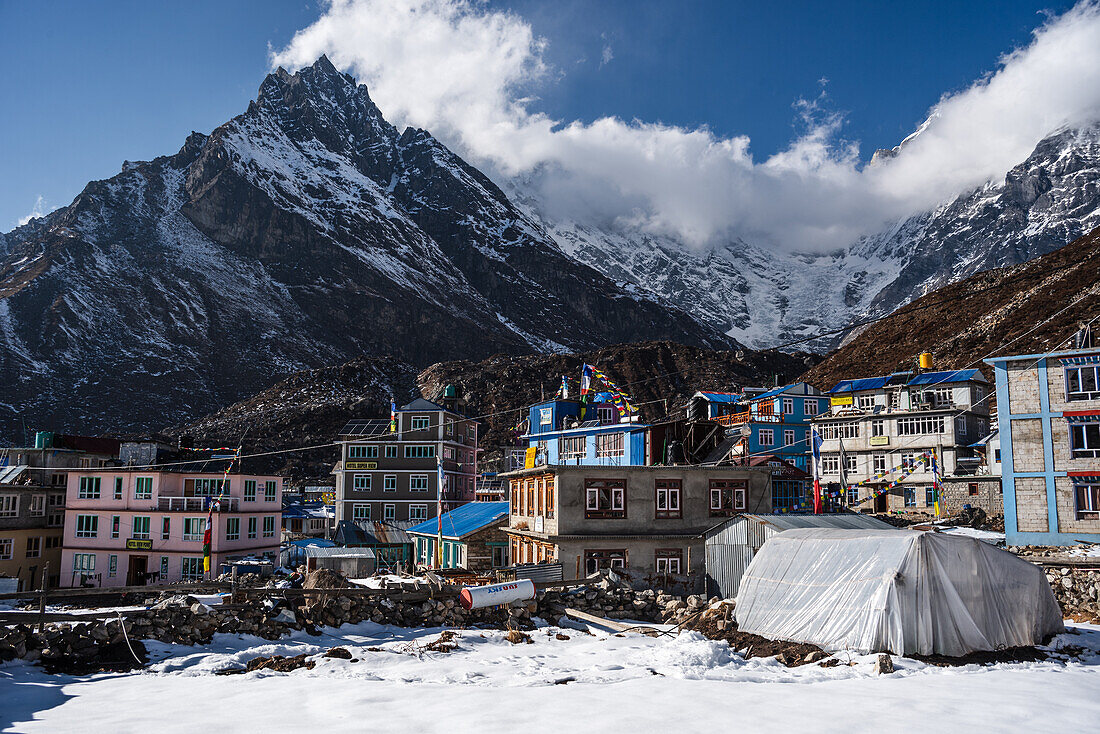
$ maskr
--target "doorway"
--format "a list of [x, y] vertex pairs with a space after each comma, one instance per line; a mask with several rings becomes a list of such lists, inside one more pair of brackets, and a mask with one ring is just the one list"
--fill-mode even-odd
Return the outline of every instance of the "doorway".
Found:
[[874, 513], [886, 513], [888, 510], [888, 492], [883, 492], [875, 496], [874, 501]]
[[127, 586], [133, 586], [144, 585], [146, 581], [148, 556], [131, 555], [129, 558], [127, 578]]

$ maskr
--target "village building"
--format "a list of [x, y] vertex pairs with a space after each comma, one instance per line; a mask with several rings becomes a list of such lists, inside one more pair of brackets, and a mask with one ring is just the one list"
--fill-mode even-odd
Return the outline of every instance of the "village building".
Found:
[[396, 572], [410, 567], [414, 560], [413, 540], [406, 530], [417, 524], [407, 521], [377, 521], [350, 522], [342, 521], [337, 524], [332, 539], [336, 546], [344, 548], [358, 548], [369, 549], [373, 552], [377, 568]]
[[507, 481], [499, 476], [497, 472], [484, 472], [478, 476], [475, 486], [475, 501], [480, 502], [494, 502], [507, 501], [508, 487]]
[[731, 465], [756, 467], [766, 470], [772, 475], [771, 488], [771, 495], [773, 512], [780, 513], [812, 512], [812, 475], [778, 454], [761, 454], [734, 461]]
[[331, 536], [335, 526], [334, 521], [334, 507], [318, 501], [314, 502], [306, 502], [297, 501], [283, 504], [282, 511], [282, 535], [284, 540], [296, 539], [305, 537], [324, 538]]
[[561, 562], [565, 579], [581, 578], [602, 569], [624, 569], [637, 577], [650, 577], [658, 584], [661, 577], [700, 574], [703, 566], [702, 532], [724, 519], [745, 512], [771, 513], [770, 472], [760, 468], [699, 466], [634, 466], [606, 467], [558, 465], [529, 468], [508, 473], [511, 509], [507, 531], [510, 542], [510, 556], [513, 563]]
[[[396, 411], [392, 427], [389, 419], [352, 420], [340, 430], [337, 441], [342, 457], [334, 470], [336, 477], [336, 522], [346, 521], [366, 526], [373, 521], [416, 523], [437, 516], [437, 500], [446, 510], [474, 500], [477, 465], [478, 424], [457, 410], [419, 398]], [[445, 486], [437, 486], [441, 464]]]
[[1100, 542], [1100, 351], [1085, 334], [1078, 335], [1080, 348], [1049, 353], [987, 358], [986, 362], [993, 366], [996, 383], [1003, 480], [1006, 539], [1009, 545], [1071, 545], [1078, 541]]
[[613, 402], [610, 393], [596, 393], [590, 403], [569, 399], [553, 399], [530, 407], [527, 433], [521, 438], [528, 443], [527, 453], [532, 455], [531, 463], [544, 465], [602, 465], [615, 466], [642, 465], [647, 463], [646, 424], [639, 422], [637, 415], [626, 415]]
[[132, 469], [122, 467], [70, 472], [67, 483], [60, 586], [118, 586], [141, 585], [154, 580], [163, 583], [203, 580], [203, 545], [208, 509], [213, 504], [211, 534], [211, 569], [215, 576], [220, 563], [246, 558], [278, 559], [282, 480], [278, 476]]
[[[697, 392], [691, 402], [702, 403], [708, 417], [726, 428], [727, 446], [730, 457], [749, 457], [765, 454], [778, 456], [802, 470], [808, 470], [809, 442], [809, 422], [815, 417], [825, 412], [828, 400], [817, 388], [803, 381], [767, 390], [747, 390], [740, 394]], [[689, 418], [697, 416], [703, 409], [689, 404]]]
[[[821, 482], [834, 495], [833, 505], [843, 505], [858, 511], [932, 513], [936, 502], [931, 459], [935, 455], [941, 477], [970, 477], [969, 483], [988, 484], [999, 488], [999, 478], [990, 474], [974, 444], [990, 434], [989, 413], [990, 385], [977, 369], [943, 371], [903, 372], [871, 378], [842, 380], [829, 390], [830, 410], [810, 421], [821, 439]], [[983, 504], [980, 499], [989, 495], [988, 488], [969, 495], [970, 503], [994, 514], [999, 511], [1000, 503]], [[954, 512], [963, 508], [949, 503], [946, 494], [941, 498], [941, 512]]]
[[70, 470], [102, 466], [117, 458], [120, 449], [118, 440], [57, 434], [46, 430], [35, 433], [35, 446], [0, 449], [0, 576], [15, 579], [19, 591], [43, 586], [56, 587], [60, 584], [61, 572], [66, 479]]
[[459, 507], [443, 514], [441, 518], [430, 520], [409, 528], [408, 533], [414, 539], [416, 559], [419, 564], [430, 567], [459, 568], [474, 572], [485, 572], [509, 566], [509, 539], [504, 530], [509, 524], [509, 502], [473, 502]]

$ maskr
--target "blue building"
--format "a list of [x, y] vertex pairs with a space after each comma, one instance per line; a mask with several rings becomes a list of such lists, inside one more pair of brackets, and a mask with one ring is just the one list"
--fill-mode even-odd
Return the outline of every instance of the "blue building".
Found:
[[995, 357], [985, 360], [993, 367], [995, 375], [1005, 513], [1006, 540], [1009, 545], [1071, 545], [1078, 541], [1100, 543], [1100, 348], [1087, 343], [1079, 349], [1043, 354]]
[[712, 419], [727, 428], [727, 437], [734, 438], [732, 458], [762, 455], [775, 455], [804, 471], [808, 469], [809, 441], [809, 420], [828, 410], [828, 399], [816, 388], [803, 381], [757, 393], [748, 390], [736, 404], [736, 410], [723, 412], [725, 393], [697, 393], [696, 398], [702, 398], [708, 401], [708, 416], [713, 412]]
[[586, 407], [581, 401], [569, 399], [556, 399], [535, 405], [529, 410], [529, 431], [522, 437], [537, 453], [539, 464], [560, 465], [608, 465], [612, 466], [643, 465], [647, 464], [646, 437], [648, 425], [636, 421], [636, 417], [623, 416], [613, 403], [609, 393], [597, 393]]

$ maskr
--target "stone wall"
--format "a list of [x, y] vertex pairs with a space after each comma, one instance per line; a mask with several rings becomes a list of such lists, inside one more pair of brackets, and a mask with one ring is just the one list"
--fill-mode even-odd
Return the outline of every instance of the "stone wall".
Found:
[[1100, 616], [1100, 570], [1068, 567], [1046, 567], [1046, 576], [1065, 615], [1083, 615], [1095, 617]]

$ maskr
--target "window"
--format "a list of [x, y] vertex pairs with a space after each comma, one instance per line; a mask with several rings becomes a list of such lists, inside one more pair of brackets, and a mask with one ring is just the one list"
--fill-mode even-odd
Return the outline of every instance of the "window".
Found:
[[859, 423], [854, 421], [848, 422], [830, 423], [822, 425], [819, 430], [822, 440], [828, 440], [840, 438], [859, 438]]
[[428, 474], [414, 474], [410, 476], [410, 491], [422, 491], [426, 492], [428, 489]]
[[949, 407], [954, 404], [952, 388], [937, 388], [932, 391], [932, 401], [934, 406], [939, 407]]
[[397, 488], [397, 479], [396, 475], [384, 475], [384, 491], [389, 492], [395, 492]]
[[348, 448], [348, 459], [355, 459], [378, 458], [378, 447], [375, 445], [350, 445]]
[[904, 502], [904, 507], [916, 507], [916, 496], [915, 487], [911, 486], [903, 486]]
[[821, 466], [822, 474], [840, 474], [840, 460], [839, 455], [821, 455]]
[[887, 402], [888, 410], [896, 410], [899, 408], [900, 400], [900, 391], [893, 391], [887, 394]]
[[18, 495], [0, 495], [0, 517], [14, 517], [18, 516], [19, 499]]
[[667, 575], [680, 574], [682, 565], [682, 550], [678, 549], [656, 549], [655, 554], [655, 567], [657, 575]]
[[1086, 366], [1065, 367], [1066, 383], [1066, 401], [1095, 400], [1100, 400], [1100, 365], [1084, 365]]
[[857, 471], [857, 455], [853, 454], [845, 454], [845, 473], [853, 473]]
[[169, 516], [163, 516], [162, 519], [162, 523], [161, 536], [162, 540], [166, 540], [170, 539], [171, 535], [171, 521]]
[[79, 481], [78, 494], [78, 499], [99, 499], [100, 495], [101, 477], [81, 477]]
[[166, 556], [162, 556], [160, 566], [160, 579], [162, 582], [167, 578], [168, 572], [169, 558]]
[[139, 477], [135, 479], [134, 499], [139, 500], [148, 500], [152, 498], [152, 491], [153, 477]]
[[848, 486], [846, 492], [846, 501], [849, 506], [859, 505], [859, 486]]
[[554, 518], [555, 498], [554, 500], [555, 480], [552, 476], [546, 480], [546, 518]]
[[475, 424], [468, 424], [467, 429], [467, 434], [468, 438], [476, 438], [477, 429]]
[[627, 553], [626, 549], [608, 550], [585, 550], [584, 555], [586, 576], [607, 569], [625, 569], [627, 562]]
[[427, 416], [413, 416], [411, 419], [411, 430], [417, 431], [418, 430], [427, 430], [430, 425], [430, 418]]
[[1084, 424], [1070, 424], [1070, 441], [1073, 458], [1079, 458], [1100, 457], [1100, 423], [1086, 423]]
[[911, 452], [901, 453], [900, 456], [901, 460], [900, 465], [902, 469], [914, 469], [917, 463], [916, 454]]
[[968, 491], [968, 496], [977, 496], [979, 493], [979, 483], [968, 483], [967, 487]]
[[818, 414], [819, 406], [819, 401], [816, 399], [803, 399], [803, 411], [805, 416], [814, 416]]
[[885, 436], [885, 421], [882, 419], [875, 419], [871, 421], [871, 436]]
[[51, 475], [51, 484], [55, 487], [64, 485], [66, 483], [67, 475], [63, 473], [55, 473]]
[[747, 482], [743, 480], [729, 480], [711, 479], [710, 484], [710, 514], [714, 516], [733, 515], [746, 509]]
[[957, 416], [955, 420], [955, 430], [957, 435], [964, 438], [967, 434], [967, 424], [965, 416]]
[[561, 459], [582, 458], [586, 456], [586, 438], [583, 436], [559, 437], [559, 456]]
[[394, 445], [386, 445], [385, 448], [385, 458], [398, 458], [398, 446]]
[[73, 571], [79, 573], [89, 573], [94, 572], [95, 568], [96, 554], [74, 554], [73, 559]]
[[185, 495], [189, 489], [193, 496], [216, 496], [222, 494], [228, 494], [230, 491], [230, 480], [226, 479], [207, 478], [185, 479]]
[[206, 518], [193, 518], [184, 518], [183, 531], [183, 541], [202, 541], [204, 535]]
[[625, 455], [625, 444], [624, 440], [625, 434], [621, 432], [609, 433], [597, 434], [595, 437], [596, 457], [617, 457]]
[[758, 437], [758, 441], [761, 446], [770, 446], [774, 445], [774, 429], [759, 429]]
[[395, 504], [384, 504], [384, 521], [394, 521], [396, 518], [396, 508]]
[[58, 536], [54, 536], [45, 538], [45, 548], [48, 550], [62, 547], [62, 537]]
[[450, 447], [445, 447], [443, 451], [443, 458], [446, 460], [453, 460], [455, 457], [454, 450]]
[[876, 453], [872, 455], [872, 466], [874, 474], [884, 474], [887, 469], [887, 459], [885, 453]]
[[114, 554], [109, 555], [108, 577], [115, 577], [117, 574], [117, 570], [118, 556]]
[[508, 565], [508, 550], [507, 546], [501, 545], [491, 546], [491, 562], [493, 568], [501, 568]]
[[113, 539], [116, 539], [120, 537], [120, 524], [121, 518], [117, 515], [112, 516], [111, 529], [111, 533], [110, 537]]
[[1077, 519], [1100, 519], [1100, 483], [1083, 483], [1075, 485], [1074, 490]]
[[14, 540], [11, 538], [0, 538], [0, 560], [12, 560], [14, 551]]
[[796, 444], [795, 430], [791, 429], [785, 429], [783, 434], [784, 438], [784, 447], [790, 447]]
[[626, 518], [625, 493], [625, 481], [618, 479], [585, 479], [586, 497], [585, 518]]
[[943, 434], [945, 421], [943, 416], [921, 416], [917, 417], [897, 418], [897, 429], [898, 435], [912, 435]]
[[597, 409], [597, 418], [601, 424], [605, 425], [615, 422], [616, 414], [616, 410], [613, 406], [607, 405], [600, 405]]
[[77, 515], [76, 520], [76, 537], [81, 538], [93, 538], [97, 537], [98, 529], [98, 515]]
[[227, 541], [234, 540], [238, 540], [240, 537], [240, 518], [236, 517], [226, 518], [226, 527], [225, 538]]
[[935, 490], [934, 486], [930, 485], [925, 487], [925, 504], [928, 508], [934, 506], [935, 502]]
[[123, 483], [124, 485], [123, 477], [114, 477], [114, 483], [113, 498], [116, 500], [123, 500]]
[[256, 501], [257, 489], [257, 484], [256, 480], [247, 480], [244, 482], [243, 499], [246, 502], [252, 502]]
[[203, 564], [203, 557], [185, 557], [181, 559], [181, 577], [183, 581], [201, 581], [204, 575]]
[[788, 415], [794, 414], [794, 398], [782, 398], [782, 413]]
[[264, 538], [274, 537], [275, 531], [275, 516], [263, 516], [263, 526], [262, 533]]
[[[46, 525], [48, 527], [62, 527], [64, 524], [64, 508], [51, 508], [47, 516]], [[0, 498], [0, 507], [3, 504], [2, 499], [4, 498]]]
[[247, 537], [250, 539], [255, 539], [257, 536], [257, 519], [254, 515], [248, 518], [247, 528]]
[[772, 486], [772, 502], [774, 508], [794, 509], [802, 500], [801, 481], [796, 481], [773, 479]]
[[42, 548], [42, 537], [28, 537], [26, 540], [26, 558], [35, 558], [40, 557]]
[[30, 499], [30, 504], [29, 511], [31, 516], [44, 516], [46, 513], [46, 495], [42, 494], [43, 495], [32, 495]]
[[277, 495], [277, 482], [269, 480], [265, 482], [265, 502], [272, 502], [276, 501]]
[[352, 520], [357, 523], [370, 521], [370, 504], [355, 504], [352, 508]]
[[411, 504], [409, 507], [409, 521], [423, 521], [427, 520], [427, 504]]
[[875, 395], [860, 395], [858, 398], [858, 407], [862, 410], [872, 410], [875, 406]]
[[681, 480], [675, 479], [658, 479], [655, 483], [656, 498], [655, 515], [656, 519], [670, 519], [682, 517], [682, 508], [681, 503], [682, 487]]
[[435, 445], [410, 445], [405, 447], [405, 458], [435, 458]]

